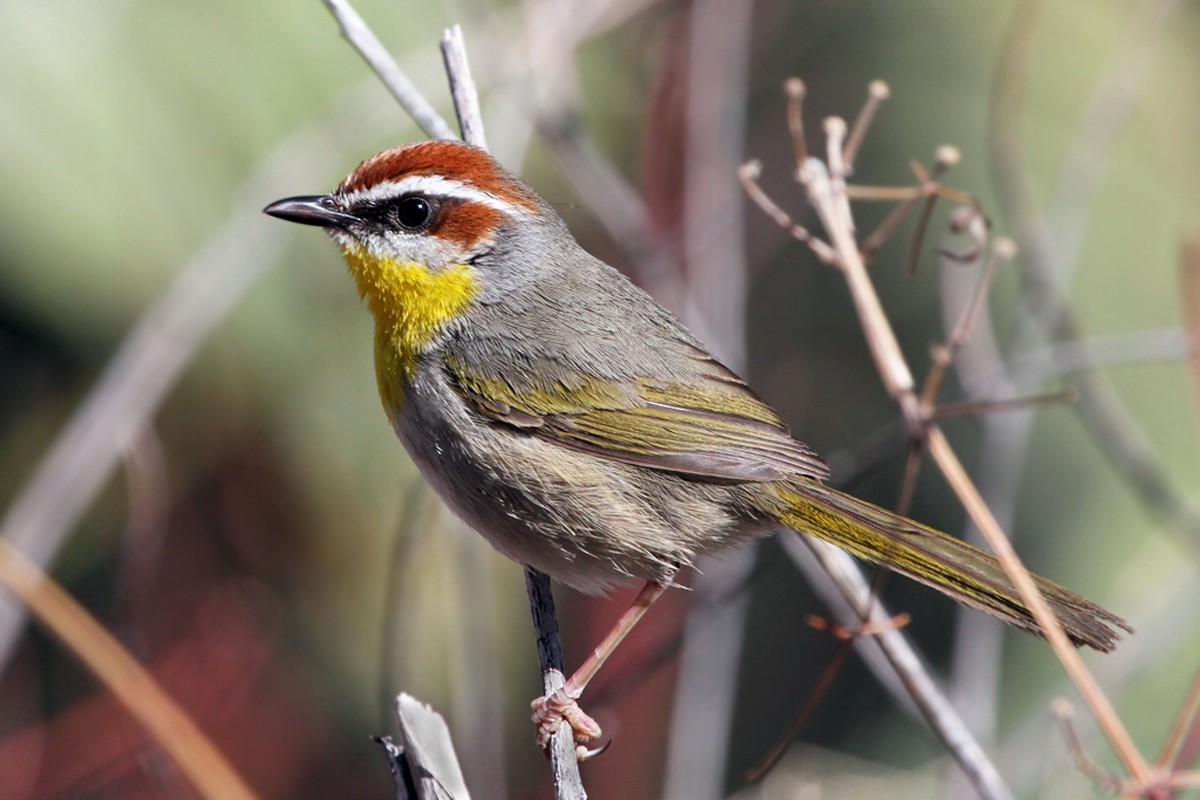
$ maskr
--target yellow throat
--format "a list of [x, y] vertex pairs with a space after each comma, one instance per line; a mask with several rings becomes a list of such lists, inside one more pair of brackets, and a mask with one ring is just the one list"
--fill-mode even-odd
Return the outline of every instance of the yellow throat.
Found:
[[359, 246], [344, 247], [344, 256], [349, 270], [375, 321], [375, 366], [380, 397], [390, 417], [399, 412], [404, 405], [405, 388], [413, 375], [421, 352], [447, 323], [466, 311], [479, 289], [473, 268], [463, 263], [438, 271], [418, 263], [375, 257]]

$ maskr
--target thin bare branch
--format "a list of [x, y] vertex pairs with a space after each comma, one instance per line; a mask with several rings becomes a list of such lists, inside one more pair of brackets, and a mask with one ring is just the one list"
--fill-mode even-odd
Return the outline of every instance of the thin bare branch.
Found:
[[806, 90], [803, 81], [796, 76], [785, 80], [784, 89], [787, 100], [787, 122], [792, 143], [796, 174], [800, 171], [808, 158], [808, 152], [804, 129], [803, 112], [803, 102]]
[[876, 635], [903, 627], [911, 620], [907, 612], [900, 613], [882, 623], [870, 619], [870, 613], [883, 587], [888, 571], [883, 568], [876, 568], [870, 589], [871, 601], [855, 627], [840, 624], [811, 614], [806, 621], [813, 629], [828, 633], [837, 640], [837, 644], [820, 675], [813, 685], [805, 702], [797, 713], [787, 730], [768, 754], [746, 773], [746, 779], [751, 782], [759, 782], [776, 766], [828, 691], [850, 652], [854, 642], [863, 637]]
[[918, 480], [923, 459], [923, 441], [920, 437], [909, 436], [908, 440], [903, 471], [895, 509], [898, 513], [906, 515], [910, 513], [916, 494]]
[[832, 248], [822, 240], [814, 236], [805, 228], [797, 223], [779, 206], [770, 198], [757, 182], [761, 169], [760, 162], [752, 161], [743, 165], [738, 172], [738, 177], [750, 199], [774, 221], [794, 238], [808, 246], [821, 262], [831, 265], [836, 264], [836, 256]]
[[868, 85], [868, 96], [853, 124], [843, 151], [843, 158], [847, 175], [853, 173], [857, 155], [866, 136], [881, 106], [890, 96], [890, 88], [884, 80], [875, 80]]
[[916, 276], [920, 255], [936, 203], [939, 195], [930, 193], [920, 205], [915, 231], [910, 246], [906, 262], [905, 273], [910, 276]]
[[[941, 405], [932, 413], [939, 422], [962, 409], [974, 415], [988, 415], [981, 422], [986, 437], [982, 452], [990, 456], [979, 463], [979, 486], [1000, 520], [1011, 525], [1015, 509], [1012, 494], [1003, 490], [1019, 480], [1020, 471], [1010, 467], [1011, 441], [1004, 433], [1011, 427], [1020, 427], [1027, 415], [994, 415], [990, 412], [1009, 410], [1029, 405], [1007, 377], [993, 333], [986, 304], [981, 304], [970, 337], [964, 341], [954, 365], [967, 400], [957, 405]], [[1003, 638], [1002, 625], [980, 622], [970, 610], [960, 609], [957, 614], [949, 694], [974, 731], [986, 741], [995, 736], [999, 705]], [[975, 224], [981, 217], [971, 214], [967, 226], [958, 225], [955, 237], [941, 246], [941, 287], [943, 326], [950, 339], [978, 293], [986, 250], [987, 229]], [[966, 540], [982, 545], [977, 529], [968, 523], [963, 533]], [[958, 249], [960, 234], [967, 233], [972, 246], [951, 256], [951, 248]], [[1009, 763], [1028, 764], [1030, 759], [1009, 759]], [[997, 396], [1015, 398], [996, 401]]]
[[1051, 705], [1052, 712], [1059, 725], [1070, 754], [1077, 767], [1099, 788], [1108, 792], [1115, 792], [1120, 789], [1121, 781], [1111, 774], [1103, 770], [1089, 755], [1074, 725], [1074, 710], [1072, 704], [1064, 698], [1057, 698]]
[[824, 119], [823, 126], [827, 141], [826, 173], [831, 189], [830, 195], [839, 214], [841, 224], [853, 235], [856, 231], [854, 220], [850, 207], [850, 200], [846, 192], [846, 165], [843, 158], [846, 123], [842, 118], [834, 116]]
[[[537, 648], [542, 674], [542, 689], [544, 696], [550, 696], [565, 685], [564, 661], [549, 576], [530, 567], [525, 568], [526, 587], [537, 640]], [[550, 755], [556, 796], [556, 800], [584, 800], [587, 796], [580, 777], [573, 730], [570, 725], [560, 725], [551, 742]]]
[[839, 198], [834, 197], [833, 182], [825, 165], [811, 157], [805, 165], [807, 197], [825, 226], [838, 261], [847, 279], [859, 318], [871, 347], [871, 352], [888, 394], [900, 404], [906, 423], [919, 426], [919, 411], [914, 389], [915, 383], [868, 274], [850, 228], [842, 223], [845, 213], [845, 193]]
[[939, 427], [931, 426], [927, 433], [929, 451], [997, 557], [1025, 603], [1105, 735], [1135, 781], [1144, 782], [1150, 778], [1149, 767], [1109, 701], [1071, 643], [1040, 592], [962, 466]]
[[899, 227], [919, 201], [923, 200], [915, 237], [910, 245], [906, 273], [915, 274], [917, 261], [935, 202], [940, 197], [975, 209], [977, 204], [974, 198], [963, 192], [941, 185], [937, 180], [946, 170], [958, 163], [960, 156], [958, 149], [951, 146], [942, 146], [936, 151], [934, 171], [929, 172], [914, 158], [910, 163], [919, 185], [908, 187], [864, 186], [847, 185], [845, 189], [848, 200], [862, 200], [892, 202], [899, 202], [879, 226], [863, 240], [860, 251], [869, 259]]
[[746, 780], [752, 783], [760, 782], [778, 763], [796, 738], [811, 715], [827, 692], [851, 651], [855, 637], [841, 637], [824, 668], [814, 684], [804, 704], [798, 712], [786, 731], [768, 754], [761, 759], [758, 763], [745, 773]]
[[1195, 733], [1197, 725], [1200, 724], [1200, 669], [1195, 674], [1166, 737], [1161, 751], [1155, 762], [1156, 767], [1163, 770], [1169, 770], [1173, 767], [1190, 733]]
[[[933, 350], [933, 364], [926, 378], [921, 399], [923, 406], [928, 409], [934, 408], [945, 374], [955, 356], [963, 345], [976, 322], [1001, 264], [1010, 262], [1015, 253], [1015, 248], [1010, 239], [1002, 239], [997, 241], [992, 250], [992, 254], [980, 277], [973, 295], [945, 343]], [[984, 235], [976, 229], [976, 236]]]
[[[866, 259], [870, 259], [899, 228], [910, 212], [919, 197], [914, 192], [913, 196], [904, 199], [896, 205], [874, 231], [863, 239], [860, 249]], [[860, 187], [847, 186], [848, 196], [854, 198], [853, 191]]]
[[202, 796], [214, 800], [252, 800], [255, 795], [190, 718], [159, 685], [151, 675], [73, 598], [7, 541], [0, 538], [0, 584], [10, 591], [91, 670], [156, 740]]
[[477, 89], [471, 73], [461, 26], [455, 25], [445, 31], [441, 43], [441, 49], [447, 74], [450, 78], [453, 101], [464, 141], [480, 148], [487, 149], [487, 144], [482, 122], [482, 117]]
[[1166, 782], [1165, 788], [1170, 788], [1179, 789], [1200, 787], [1200, 771], [1180, 771], [1171, 774]]
[[1072, 389], [1026, 397], [1004, 399], [971, 401], [939, 404], [931, 413], [931, 418], [938, 421], [966, 417], [978, 417], [993, 414], [1044, 408], [1059, 405], [1067, 405], [1077, 402], [1078, 396]]
[[896, 202], [913, 201], [927, 197], [927, 192], [920, 186], [881, 186], [847, 185], [846, 190], [847, 197], [852, 200], [863, 200], [883, 202]]

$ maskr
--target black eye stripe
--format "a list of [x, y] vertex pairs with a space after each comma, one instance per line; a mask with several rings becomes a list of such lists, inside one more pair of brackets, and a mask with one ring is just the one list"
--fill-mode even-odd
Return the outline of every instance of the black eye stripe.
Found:
[[376, 227], [398, 229], [405, 231], [424, 231], [433, 226], [437, 221], [446, 204], [443, 198], [422, 194], [406, 194], [401, 196], [356, 203], [351, 210], [354, 215]]

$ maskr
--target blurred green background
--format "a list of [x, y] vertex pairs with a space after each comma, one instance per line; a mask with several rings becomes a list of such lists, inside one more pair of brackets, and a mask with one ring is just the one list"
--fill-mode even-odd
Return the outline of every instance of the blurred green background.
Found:
[[[464, 756], [477, 797], [548, 797], [548, 771], [529, 743], [526, 704], [538, 687], [520, 568], [498, 557], [429, 498], [379, 410], [372, 371], [369, 320], [324, 237], [260, 218], [285, 248], [200, 349], [135, 450], [140, 461], [109, 482], [54, 563], [53, 573], [159, 675], [264, 797], [389, 797], [387, 769], [369, 736], [392, 731], [388, 694], [408, 690], [447, 714]], [[129, 331], [204, 244], [244, 211], [284, 196], [327, 191], [363, 157], [421, 135], [344, 41], [321, 2], [48, 2], [0, 4], [0, 503], [10, 504]], [[781, 81], [794, 74], [807, 81], [810, 146], [818, 144], [821, 117], [856, 114], [868, 80], [886, 78], [893, 91], [860, 157], [857, 183], [911, 183], [908, 162], [951, 142], [964, 157], [947, 182], [978, 197], [1000, 233], [1014, 234], [988, 164], [997, 126], [1011, 122], [1021, 136], [1035, 203], [1047, 207], [1092, 97], [1151, 7], [1169, 15], [1140, 51], [1150, 66], [1127, 116], [1105, 121], [1116, 137], [1100, 168], [1068, 294], [1085, 335], [1119, 346], [1148, 331], [1177, 331], [1181, 323], [1180, 239], [1200, 234], [1200, 11], [1196, 5], [1073, 0], [1044, 5], [1029, 41], [1028, 92], [1016, 121], [989, 115], [1006, 30], [1020, 3], [799, 3], [764, 0], [753, 5], [746, 58], [744, 157], [764, 160], [764, 186], [807, 224], [790, 173]], [[555, 204], [587, 247], [620, 266], [628, 248], [606, 233], [527, 118], [536, 105], [556, 102], [655, 210], [648, 224], [674, 253], [681, 165], [669, 157], [688, 130], [679, 110], [689, 3], [612, 3], [573, 53], [547, 26], [563, 18], [561, 3], [361, 3], [358, 8], [433, 103], [452, 119], [436, 43], [446, 25], [463, 22], [496, 154]], [[1126, 616], [1140, 632], [1109, 659], [1089, 655], [1140, 745], [1154, 753], [1200, 659], [1197, 541], [1141, 504], [1068, 407], [1041, 410], [1019, 479], [1014, 535], [1028, 564]], [[730, 172], [723, 190], [746, 226], [748, 378], [816, 450], [861, 467], [865, 443], [897, 418], [876, 376], [841, 279], [749, 206]], [[34, 625], [23, 637], [0, 683], [0, 769], [14, 797], [186, 797], [190, 789], [86, 673]], [[937, 741], [896, 706], [852, 657], [777, 776], [743, 796], [794, 796], [808, 780], [834, 796], [934, 796], [948, 769]], [[773, 542], [759, 550], [724, 793], [744, 789], [740, 774], [770, 747], [805, 698], [834, 645], [802, 622], [822, 608]], [[679, 595], [628, 649], [663, 658], [652, 667], [617, 666], [604, 694], [613, 749], [584, 770], [595, 797], [655, 797], [661, 794], [675, 649], [687, 597]], [[1048, 697], [1070, 691], [1047, 648], [1017, 633], [1005, 634], [995, 754], [1021, 797], [1086, 796], [1045, 710]], [[1178, 348], [1154, 345], [1103, 370], [1180, 497], [1196, 502], [1198, 400]], [[904, 227], [875, 260], [880, 292], [918, 375], [941, 332], [936, 255], [945, 223], [940, 207], [913, 279], [903, 269], [914, 228]], [[946, 601], [894, 579], [887, 598], [916, 617], [909, 629], [938, 671], [949, 670], [954, 611]], [[559, 591], [569, 664], [577, 663], [626, 600], [588, 601]], [[954, 532], [963, 515], [933, 468], [924, 469], [914, 514]], [[886, 505], [895, 501], [904, 446], [894, 435], [881, 463], [851, 489]], [[1020, 282], [1016, 265], [1001, 274], [990, 304], [1000, 337], [1010, 330]], [[974, 420], [947, 426], [969, 467], [986, 460]], [[561, 69], [573, 69], [577, 91], [542, 97]], [[1117, 765], [1088, 722], [1079, 725], [1103, 766]], [[866, 206], [859, 223], [868, 230], [886, 211]]]

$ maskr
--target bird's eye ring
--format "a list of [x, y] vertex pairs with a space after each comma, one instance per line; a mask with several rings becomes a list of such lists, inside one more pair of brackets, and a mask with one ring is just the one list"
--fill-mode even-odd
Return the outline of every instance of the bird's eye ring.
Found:
[[398, 223], [402, 226], [409, 229], [418, 229], [427, 224], [433, 215], [433, 208], [426, 198], [414, 195], [402, 198], [395, 206], [395, 216]]

